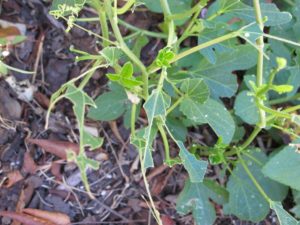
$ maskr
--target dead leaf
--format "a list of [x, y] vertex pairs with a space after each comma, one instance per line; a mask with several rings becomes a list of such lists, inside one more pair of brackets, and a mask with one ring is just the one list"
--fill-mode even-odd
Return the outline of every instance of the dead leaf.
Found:
[[6, 184], [4, 186], [7, 188], [9, 188], [13, 186], [14, 184], [23, 179], [23, 177], [19, 170], [15, 170], [15, 171], [10, 172], [7, 174], [7, 178], [8, 180]]
[[[25, 196], [24, 189], [22, 189], [17, 203], [16, 207], [15, 211], [16, 209], [16, 213], [17, 211], [18, 213], [22, 211], [25, 206]], [[21, 222], [16, 220], [13, 220], [12, 224], [10, 225], [21, 225]]]
[[32, 158], [29, 152], [25, 152], [24, 158], [24, 162], [23, 165], [22, 170], [27, 173], [33, 174], [37, 171], [38, 167]]
[[4, 216], [20, 222], [24, 225], [58, 225], [54, 223], [49, 221], [45, 221], [45, 220], [27, 215], [23, 213], [12, 212], [6, 211], [0, 211], [0, 216]]
[[176, 225], [175, 221], [169, 216], [165, 215], [161, 215], [161, 218], [163, 225]]
[[50, 102], [49, 98], [45, 95], [38, 91], [34, 93], [34, 98], [44, 109], [48, 109], [50, 104]]
[[71, 223], [70, 220], [69, 216], [68, 216], [65, 214], [58, 212], [51, 212], [37, 209], [33, 209], [27, 208], [28, 209], [23, 209], [23, 211], [22, 212], [34, 217], [38, 217], [40, 218], [56, 224], [57, 225], [68, 225]]
[[51, 153], [63, 159], [67, 159], [67, 153], [66, 155], [67, 150], [69, 150], [74, 151], [77, 155], [79, 152], [79, 145], [77, 144], [65, 141], [52, 140], [38, 139], [27, 139], [28, 142], [32, 144], [35, 144], [42, 148], [47, 152]]
[[55, 176], [57, 180], [61, 181], [62, 179], [61, 168], [61, 164], [56, 162], [53, 162], [51, 165], [51, 173]]

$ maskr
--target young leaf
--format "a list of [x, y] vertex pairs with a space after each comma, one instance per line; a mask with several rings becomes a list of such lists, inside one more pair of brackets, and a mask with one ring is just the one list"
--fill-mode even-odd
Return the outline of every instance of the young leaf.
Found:
[[119, 74], [107, 74], [107, 77], [112, 81], [118, 82], [120, 85], [126, 88], [130, 89], [143, 84], [141, 81], [136, 80], [135, 76], [134, 78], [133, 75], [133, 66], [130, 62], [126, 62], [128, 63], [125, 63], [121, 70]]
[[299, 225], [300, 223], [294, 218], [286, 211], [283, 208], [281, 203], [279, 202], [273, 202], [273, 200], [270, 204], [270, 208], [274, 210], [278, 218], [280, 225]]
[[289, 92], [293, 91], [293, 86], [291, 85], [273, 85], [272, 84], [271, 89], [275, 91], [279, 94], [289, 93]]
[[272, 179], [276, 181], [289, 186], [294, 189], [299, 190], [300, 190], [300, 181], [299, 177], [300, 163], [300, 154], [296, 151], [298, 147], [294, 146], [286, 146], [288, 147], [283, 148], [280, 152], [273, 156], [266, 164], [263, 168], [262, 172], [267, 176]]
[[174, 58], [175, 54], [168, 48], [163, 48], [165, 49], [160, 50], [157, 57], [155, 61], [157, 66], [161, 67], [165, 66], [166, 67], [170, 67], [170, 61]]
[[[228, 214], [233, 214], [243, 220], [249, 220], [254, 222], [258, 222], [262, 220], [266, 217], [269, 212], [269, 203], [265, 199], [260, 193], [249, 176], [246, 172], [241, 163], [238, 163], [232, 173], [227, 184], [227, 189], [229, 193], [229, 202], [224, 207], [224, 211]], [[267, 161], [267, 157], [261, 152], [257, 152], [251, 149], [252, 153], [248, 158], [248, 152], [243, 158], [247, 165], [250, 171], [266, 193], [272, 200], [276, 201], [280, 201], [284, 199], [287, 193], [287, 188], [267, 178], [262, 174], [261, 169], [262, 165]]]
[[212, 199], [218, 203], [221, 204], [226, 202], [228, 194], [227, 191], [220, 186], [205, 179], [203, 183], [193, 183], [189, 180], [187, 180], [183, 190], [180, 194], [176, 202], [176, 209], [178, 213], [184, 215], [190, 212], [192, 212], [194, 218], [197, 225], [201, 225], [203, 224], [208, 225], [212, 225], [216, 218], [215, 210], [212, 204], [208, 199]]
[[197, 102], [200, 104], [204, 103], [208, 98], [209, 96], [209, 89], [202, 79], [198, 78], [193, 79], [187, 78], [189, 79], [184, 80], [180, 88], [183, 93], [184, 91], [185, 95], [183, 102], [184, 101], [187, 99], [189, 99], [192, 101]]
[[259, 114], [257, 106], [256, 107], [254, 96], [250, 96], [248, 91], [242, 91], [237, 95], [234, 106], [235, 114], [240, 117], [243, 121], [249, 124], [256, 124], [258, 121], [259, 123]]
[[204, 104], [200, 104], [190, 99], [187, 99], [180, 104], [180, 109], [183, 113], [185, 115], [191, 120], [199, 124], [208, 123], [218, 136], [222, 137], [224, 144], [229, 144], [233, 137], [235, 130], [235, 123], [230, 114], [222, 104], [212, 99], [208, 99]]

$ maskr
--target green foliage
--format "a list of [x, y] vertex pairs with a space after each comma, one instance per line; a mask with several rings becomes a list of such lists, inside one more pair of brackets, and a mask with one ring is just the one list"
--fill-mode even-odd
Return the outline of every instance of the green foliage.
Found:
[[228, 198], [228, 194], [226, 190], [217, 184], [210, 180], [206, 180], [202, 183], [193, 183], [189, 180], [186, 180], [184, 188], [178, 197], [176, 204], [176, 208], [179, 213], [184, 215], [192, 211], [193, 216], [195, 219], [197, 225], [206, 224], [213, 224], [216, 218], [216, 214], [213, 205], [209, 200], [210, 199], [220, 204], [224, 204]]
[[[300, 224], [280, 205], [287, 194], [288, 187], [293, 189], [296, 205], [291, 211], [299, 217], [299, 198], [300, 185], [298, 177], [300, 158], [295, 145], [285, 146], [276, 154], [271, 153], [269, 159], [264, 152], [255, 150], [248, 146], [256, 144], [255, 139], [263, 129], [265, 135], [272, 135], [270, 127], [276, 128], [291, 135], [291, 138], [298, 137], [297, 129], [291, 130], [300, 124], [299, 116], [295, 113], [300, 107], [296, 104], [299, 99], [298, 89], [300, 85], [299, 74], [300, 50], [293, 47], [299, 46], [300, 10], [300, 1], [286, 1], [279, 4], [258, 1], [222, 0], [209, 1], [201, 0], [194, 2], [190, 0], [152, 0], [128, 1], [122, 8], [118, 8], [115, 1], [99, 1], [89, 0], [88, 4], [100, 13], [101, 36], [93, 34], [100, 39], [102, 50], [96, 55], [72, 49], [78, 55], [77, 60], [93, 60], [93, 67], [77, 78], [70, 81], [53, 94], [48, 116], [55, 103], [66, 97], [72, 102], [79, 129], [81, 150], [79, 155], [70, 152], [68, 159], [76, 162], [80, 169], [83, 181], [88, 191], [88, 180], [85, 172], [88, 167], [98, 169], [98, 163], [86, 157], [83, 148], [88, 145], [92, 149], [99, 147], [103, 140], [92, 136], [83, 129], [86, 106], [92, 106], [86, 116], [94, 120], [107, 121], [116, 120], [124, 115], [125, 125], [131, 129], [131, 142], [139, 152], [142, 174], [149, 199], [149, 205], [158, 224], [162, 225], [159, 214], [152, 199], [146, 177], [146, 170], [156, 166], [152, 157], [156, 140], [161, 139], [165, 150], [164, 163], [170, 166], [181, 163], [189, 176], [177, 201], [177, 211], [183, 215], [192, 213], [197, 224], [213, 224], [216, 218], [215, 208], [211, 201], [223, 206], [225, 214], [232, 214], [243, 220], [258, 222], [264, 219], [272, 208], [276, 213], [281, 225], [289, 225]], [[144, 6], [152, 12], [164, 14], [163, 22], [150, 32], [121, 21], [118, 14]], [[54, 0], [52, 6], [51, 14], [57, 17], [69, 16], [68, 22], [69, 28], [73, 26], [86, 1]], [[82, 90], [97, 68], [109, 68], [106, 76], [109, 81], [108, 89], [93, 100]], [[159, 51], [155, 59], [147, 63], [141, 59], [141, 53], [146, 45], [156, 48], [150, 40], [157, 37], [165, 39], [166, 46]], [[210, 146], [204, 146], [188, 132], [191, 127], [197, 128], [192, 132], [216, 134], [218, 141]], [[209, 163], [212, 169], [218, 164], [224, 170], [212, 178], [205, 175]], [[131, 33], [123, 38], [118, 26], [126, 26]], [[214, 180], [224, 180], [228, 182], [221, 186]], [[83, 77], [79, 86], [74, 84]], [[8, 68], [2, 66], [3, 73]]]
[[119, 117], [124, 114], [124, 113], [128, 107], [129, 101], [126, 93], [122, 87], [118, 85], [119, 86], [113, 86], [112, 90], [101, 95], [95, 99], [95, 105], [98, 107], [94, 108], [91, 108], [87, 116], [92, 119], [96, 120], [109, 121], [117, 119]]
[[[241, 163], [238, 163], [233, 171], [230, 177], [227, 185], [227, 189], [229, 193], [229, 199], [228, 203], [224, 207], [224, 209], [227, 214], [233, 214], [237, 216], [243, 220], [249, 220], [255, 222], [261, 221], [266, 217], [269, 212], [269, 203], [261, 194], [248, 175], [245, 169]], [[266, 156], [260, 152], [256, 152], [256, 150], [252, 150], [250, 155], [246, 154], [243, 158], [248, 167], [250, 171], [257, 181], [272, 200], [279, 201], [283, 200], [287, 193], [287, 188], [269, 179], [265, 178], [262, 172], [261, 173], [261, 168], [267, 160]]]
[[209, 124], [211, 127], [219, 137], [222, 137], [223, 141], [228, 144], [232, 140], [235, 130], [235, 123], [230, 114], [226, 109], [223, 104], [211, 99], [207, 100], [204, 104], [200, 104], [194, 101], [188, 99], [180, 104], [180, 109], [183, 113], [187, 117], [196, 124]]
[[300, 190], [300, 180], [296, 177], [298, 177], [298, 172], [300, 168], [300, 154], [296, 151], [298, 147], [294, 146], [288, 146], [284, 148], [280, 151], [280, 152], [273, 156], [263, 168], [263, 172], [264, 174], [272, 179], [289, 186], [294, 189], [299, 190]]

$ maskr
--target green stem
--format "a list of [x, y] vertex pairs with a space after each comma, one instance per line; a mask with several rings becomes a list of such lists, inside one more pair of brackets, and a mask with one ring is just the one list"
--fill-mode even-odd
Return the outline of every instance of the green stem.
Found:
[[168, 0], [160, 0], [160, 3], [163, 10], [165, 20], [168, 24], [168, 36], [167, 47], [172, 47], [172, 46], [176, 39], [175, 29], [175, 25], [173, 19], [171, 18], [172, 14], [170, 10], [169, 3], [168, 5]]
[[134, 26], [120, 19], [118, 19], [119, 24], [129, 29], [130, 30], [140, 32], [140, 33], [148, 36], [157, 38], [166, 39], [168, 36], [165, 34], [157, 32], [154, 32], [142, 29]]
[[287, 96], [285, 97], [272, 100], [271, 99], [268, 103], [271, 105], [274, 105], [283, 103], [291, 101], [300, 99], [300, 93], [295, 94], [297, 95], [291, 96]]
[[197, 9], [194, 14], [187, 27], [184, 31], [182, 35], [180, 37], [177, 42], [177, 49], [183, 41], [189, 36], [190, 30], [193, 26], [195, 22], [195, 21], [198, 17], [199, 14], [206, 4], [202, 5], [202, 4], [201, 0], [193, 7]]
[[256, 137], [258, 134], [262, 129], [261, 127], [256, 126], [252, 133], [250, 135], [246, 140], [240, 147], [240, 149], [241, 151], [247, 148], [252, 142]]
[[239, 152], [238, 151], [238, 156], [241, 164], [248, 175], [260, 193], [265, 199], [266, 201], [270, 203], [271, 201], [271, 200], [267, 194], [265, 192], [261, 186], [255, 178], [249, 169], [247, 165], [241, 156]]
[[[119, 18], [118, 19], [118, 23], [123, 26], [132, 31], [134, 31], [138, 32], [143, 35], [147, 35], [146, 36], [158, 38], [165, 39], [168, 37], [167, 35], [163, 33], [150, 31], [139, 28], [128, 23], [124, 21]], [[92, 22], [99, 21], [99, 18], [97, 17], [92, 17], [88, 18], [77, 18], [76, 21], [87, 22]]]
[[93, 0], [91, 5], [95, 8], [98, 13], [99, 17], [98, 19], [100, 23], [101, 27], [102, 35], [104, 37], [103, 42], [103, 47], [105, 47], [109, 46], [109, 42], [106, 40], [109, 40], [109, 32], [107, 23], [107, 19], [105, 9], [104, 11], [103, 7], [98, 0]]
[[[91, 70], [90, 72], [86, 74], [86, 75], [81, 82], [78, 88], [81, 89], [83, 89], [87, 83], [88, 83], [90, 79], [93, 75], [95, 71], [96, 70]], [[102, 61], [101, 60], [97, 60], [93, 65], [92, 68], [97, 68], [100, 64], [101, 66]]]
[[260, 109], [264, 110], [264, 111], [277, 117], [283, 117], [281, 118], [291, 119], [291, 116], [287, 113], [282, 112], [274, 110], [258, 103], [257, 105], [259, 108]]
[[130, 120], [131, 128], [131, 135], [133, 135], [134, 137], [135, 133], [135, 124], [136, 114], [137, 106], [136, 104], [132, 104], [131, 113], [131, 122]]
[[165, 152], [165, 154], [166, 162], [170, 162], [170, 152], [168, 140], [166, 133], [163, 127], [159, 122], [157, 125], [161, 135], [163, 141]]
[[167, 115], [173, 111], [182, 101], [184, 98], [184, 96], [181, 96], [181, 97], [177, 99], [175, 103], [167, 110], [166, 115]]
[[128, 0], [122, 8], [118, 8], [117, 10], [117, 14], [120, 15], [121, 15], [127, 12], [132, 6], [136, 1], [137, 0]]
[[[180, 53], [173, 58], [170, 62], [171, 63], [173, 63], [189, 55], [199, 51], [200, 50], [208, 47], [219, 43], [235, 37], [239, 36], [240, 32], [241, 31], [236, 31], [232, 32], [223, 36], [219, 37], [209, 41], [196, 46], [189, 49], [185, 51]], [[149, 70], [149, 74], [150, 74], [154, 73], [160, 69], [162, 68], [158, 67], [154, 67]]]
[[[263, 36], [260, 36], [257, 40], [256, 42], [258, 51], [257, 72], [256, 79], [257, 86], [258, 88], [262, 86], [263, 84], [263, 75], [264, 55], [264, 40]], [[259, 0], [253, 0], [254, 9], [255, 9], [256, 20], [262, 32], [263, 32], [264, 26], [263, 20], [262, 17], [261, 9]], [[265, 128], [266, 124], [266, 114], [264, 110], [260, 108], [259, 107], [259, 111], [260, 121], [259, 125], [261, 128]], [[262, 105], [264, 105], [264, 103], [262, 99], [258, 99], [258, 103]]]
[[142, 62], [140, 60], [128, 47], [124, 41], [118, 26], [118, 20], [116, 10], [116, 8], [111, 6], [111, 5], [110, 1], [106, 1], [104, 2], [105, 6], [105, 9], [108, 14], [108, 15], [112, 29], [118, 42], [119, 42], [119, 46], [126, 55], [139, 67], [142, 73], [143, 87], [143, 94], [145, 99], [149, 98], [148, 97], [148, 73], [146, 68]]

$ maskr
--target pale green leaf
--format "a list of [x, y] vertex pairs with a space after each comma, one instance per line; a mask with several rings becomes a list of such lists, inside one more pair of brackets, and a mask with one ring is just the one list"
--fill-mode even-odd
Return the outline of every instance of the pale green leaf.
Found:
[[274, 210], [275, 211], [279, 221], [280, 225], [299, 225], [300, 223], [294, 218], [285, 210], [283, 208], [281, 203], [279, 202], [273, 202], [273, 200], [270, 204], [270, 208]]

